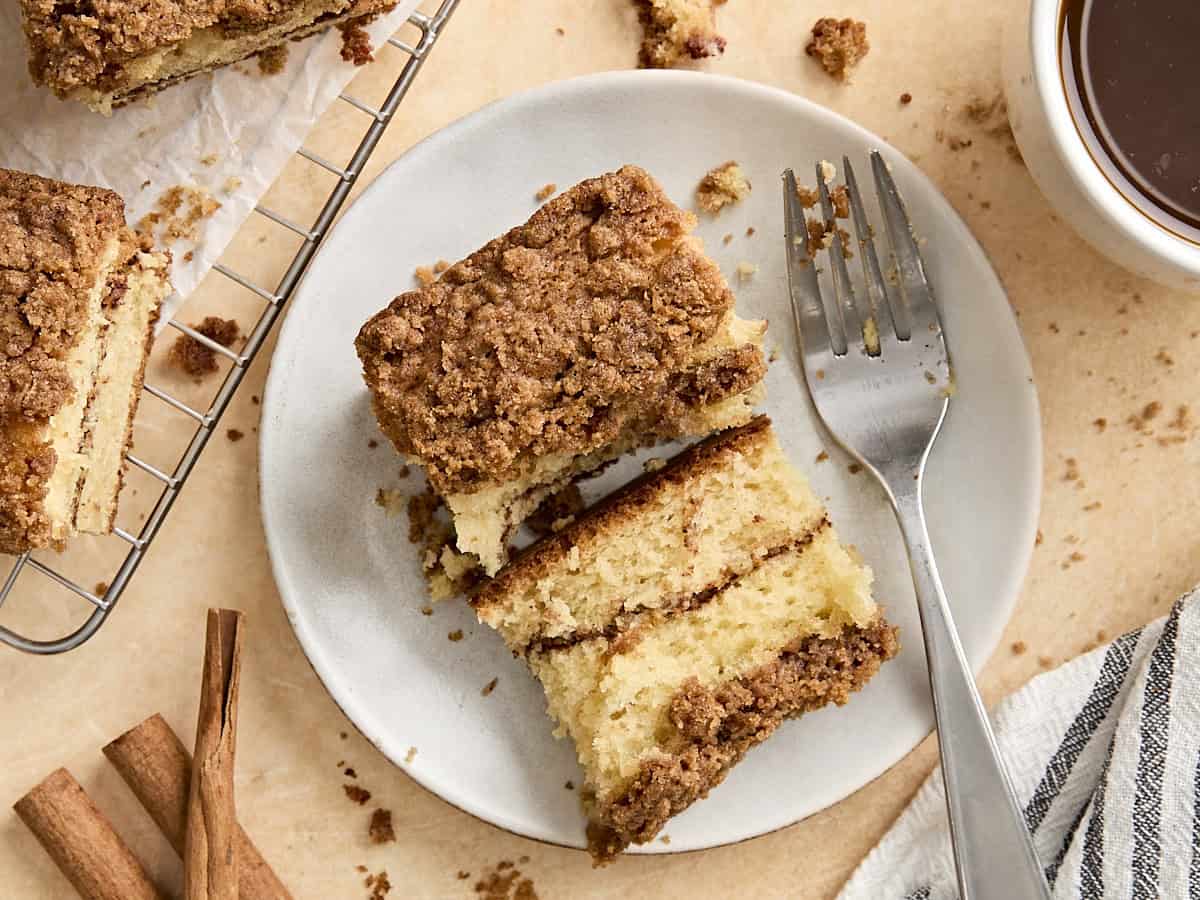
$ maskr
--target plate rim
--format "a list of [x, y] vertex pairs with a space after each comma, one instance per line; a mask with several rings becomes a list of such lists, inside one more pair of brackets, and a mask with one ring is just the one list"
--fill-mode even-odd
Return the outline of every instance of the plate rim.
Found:
[[[793, 107], [802, 115], [830, 118], [909, 168], [905, 176], [920, 181], [945, 209], [945, 224], [957, 232], [957, 246], [976, 255], [991, 273], [1005, 299], [1009, 295], [987, 252], [934, 181], [907, 156], [876, 133], [836, 111], [786, 89], [729, 75], [685, 70], [612, 70], [584, 74], [537, 85], [489, 102], [457, 118], [418, 141], [385, 166], [341, 214], [303, 276], [279, 330], [263, 391], [262, 405], [264, 418], [273, 407], [283, 377], [275, 356], [292, 331], [301, 328], [291, 309], [305, 300], [308, 277], [332, 244], [337, 232], [359, 202], [378, 191], [395, 170], [436, 149], [489, 116], [510, 115], [525, 106], [548, 102], [558, 95], [622, 87], [643, 81], [745, 92]], [[386, 750], [381, 739], [368, 732], [350, 711], [356, 706], [336, 668], [322, 662], [318, 640], [299, 620], [300, 611], [287, 587], [289, 578], [275, 545], [275, 530], [267, 504], [262, 502], [272, 429], [260, 427], [257, 476], [260, 516], [275, 586], [286, 616], [306, 661], [345, 718], [394, 766], [413, 780], [418, 786], [454, 808], [503, 831], [544, 844], [583, 851], [585, 841], [571, 843], [526, 830], [495, 809], [454, 793], [443, 780], [428, 778], [420, 768], [402, 763], [402, 757]], [[1022, 506], [1027, 512], [1020, 534], [1013, 535], [1020, 548], [1005, 581], [995, 590], [1005, 613], [982, 637], [977, 654], [966, 653], [972, 670], [977, 675], [995, 652], [1015, 610], [1032, 558], [1044, 487], [1044, 452], [1040, 402], [1032, 364], [1024, 337], [1010, 303], [1008, 313], [1016, 340], [1015, 361], [1028, 382], [1028, 390], [1018, 391], [1025, 402], [1030, 434], [1029, 445], [1013, 449], [1025, 454], [1032, 474]], [[718, 839], [693, 847], [675, 849], [657, 842], [629, 848], [628, 855], [677, 855], [737, 844], [789, 828], [841, 802], [879, 779], [919, 747], [922, 740], [894, 756], [884, 753], [859, 785], [839, 798], [787, 822], [727, 840]]]

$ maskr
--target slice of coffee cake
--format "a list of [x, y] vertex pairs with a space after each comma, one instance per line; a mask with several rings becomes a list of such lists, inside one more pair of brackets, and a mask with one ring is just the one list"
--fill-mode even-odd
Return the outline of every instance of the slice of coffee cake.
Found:
[[15, 553], [47, 546], [59, 547], [76, 532], [103, 533], [111, 532], [133, 417], [160, 303], [168, 291], [166, 254], [154, 252], [125, 226], [123, 201], [112, 191], [63, 183], [0, 168], [0, 552]]
[[706, 794], [750, 748], [766, 739], [783, 720], [831, 703], [844, 704], [898, 649], [896, 634], [871, 598], [871, 572], [838, 539], [820, 502], [784, 456], [765, 416], [710, 438], [601, 503], [558, 534], [535, 545], [480, 589], [472, 601], [480, 620], [498, 629], [514, 654], [522, 655], [543, 686], [558, 735], [572, 737], [585, 772], [590, 851], [601, 862], [630, 845], [651, 840], [669, 819]]
[[586, 181], [544, 204], [529, 220], [448, 269], [435, 283], [399, 297], [362, 327], [356, 344], [381, 428], [405, 457], [424, 466], [433, 488], [444, 498], [452, 516], [458, 550], [476, 555], [487, 574], [494, 574], [507, 559], [506, 538], [552, 493], [633, 448], [684, 435], [699, 435], [748, 421], [766, 368], [760, 346], [766, 323], [738, 319], [733, 294], [691, 234], [696, 218], [674, 205], [647, 172], [631, 166]]
[[35, 82], [50, 87], [60, 97], [79, 100], [107, 115], [112, 108], [192, 77], [235, 62], [335, 25], [392, 9], [396, 0], [273, 0], [269, 3], [215, 0], [110, 0], [82, 5], [64, 0], [19, 0], [29, 52], [29, 69]]

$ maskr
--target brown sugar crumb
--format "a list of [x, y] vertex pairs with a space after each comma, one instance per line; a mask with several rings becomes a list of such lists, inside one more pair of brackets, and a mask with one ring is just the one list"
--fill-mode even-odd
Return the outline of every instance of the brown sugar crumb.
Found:
[[725, 39], [716, 32], [715, 9], [723, 0], [633, 0], [643, 31], [643, 40], [639, 51], [638, 64], [640, 68], [671, 68], [684, 62], [722, 55], [726, 45]]
[[696, 191], [697, 201], [701, 209], [711, 214], [717, 214], [726, 206], [739, 202], [751, 192], [751, 184], [738, 163], [730, 160], [710, 170], [701, 180]]
[[815, 463], [821, 463], [827, 461], [829, 458], [829, 454], [825, 451], [820, 451], [817, 455], [815, 459]]
[[414, 760], [417, 754], [417, 748], [414, 746], [410, 746], [404, 758], [405, 764], [411, 764]]
[[457, 629], [448, 633], [448, 639], [452, 642], [458, 642], [462, 640], [464, 635], [462, 629]]
[[1073, 457], [1066, 458], [1066, 470], [1063, 477], [1063, 481], [1077, 481], [1081, 478], [1077, 460]]
[[912, 94], [908, 92], [905, 92], [900, 95], [899, 100], [900, 105], [907, 105], [911, 103], [913, 99]]
[[1168, 424], [1167, 427], [1173, 430], [1180, 431], [1186, 431], [1191, 427], [1190, 408], [1187, 404], [1178, 405], [1175, 415]]
[[732, 242], [733, 238], [733, 233], [728, 233], [723, 236], [722, 241], [723, 245], [728, 245]]
[[243, 439], [245, 435], [241, 430], [234, 428], [229, 428], [226, 433], [227, 439], [231, 442], [235, 443]]
[[567, 485], [559, 491], [546, 498], [526, 523], [537, 536], [541, 537], [556, 533], [571, 522], [586, 507], [583, 497], [577, 485], [573, 483]]
[[474, 891], [481, 900], [539, 900], [532, 879], [525, 877], [511, 860], [503, 860], [489, 870], [484, 872], [483, 877], [474, 884]]
[[1035, 541], [1035, 546], [1041, 546], [1044, 541], [1044, 535], [1041, 529], [1036, 532]]
[[427, 605], [423, 605], [420, 609], [421, 614], [425, 616], [432, 616], [433, 612], [432, 606]]
[[809, 218], [806, 223], [807, 233], [807, 248], [809, 256], [814, 256], [822, 250], [831, 247], [833, 228], [829, 223]]
[[863, 468], [861, 464], [857, 463], [850, 463], [848, 466], [848, 471], [852, 474], [857, 474], [862, 471]]
[[369, 900], [383, 900], [390, 891], [392, 886], [385, 870], [373, 875], [368, 875], [364, 882], [365, 886], [372, 891], [368, 896]]
[[[186, 334], [181, 334], [172, 346], [169, 354], [172, 362], [185, 373], [195, 378], [200, 378], [217, 372], [219, 368], [216, 351]], [[205, 337], [227, 348], [231, 347], [240, 337], [240, 327], [235, 320], [209, 316], [198, 324], [193, 324], [192, 328]]]
[[183, 255], [182, 259], [184, 263], [191, 263], [194, 259], [194, 251], [190, 250]]
[[817, 190], [798, 184], [796, 189], [797, 195], [803, 209], [811, 209], [815, 207], [819, 201], [819, 194]]
[[866, 33], [865, 23], [848, 18], [840, 19], [826, 17], [818, 20], [812, 28], [812, 36], [805, 49], [806, 54], [815, 58], [829, 75], [843, 82], [847, 80], [850, 69], [856, 66], [869, 52], [870, 46]]
[[498, 677], [493, 677], [481, 690], [481, 696], [486, 697], [491, 695], [498, 683]]
[[564, 28], [560, 27], [555, 27], [555, 33], [560, 36], [565, 36], [566, 32]]
[[343, 772], [346, 777], [357, 778], [356, 770], [352, 767], [346, 767]]
[[1024, 162], [1014, 137], [1008, 118], [1006, 101], [1002, 92], [997, 92], [989, 99], [977, 96], [964, 105], [961, 111], [961, 117], [981, 129], [987, 135], [1002, 143], [1009, 157], [1018, 162]]
[[404, 500], [404, 496], [400, 491], [383, 488], [378, 488], [375, 497], [375, 504], [386, 512], [389, 517], [398, 515], [405, 505]]
[[957, 136], [949, 136], [946, 142], [949, 149], [956, 152], [973, 146], [973, 140]]
[[342, 740], [347, 740], [349, 736], [347, 731], [339, 731], [339, 738]]
[[1017, 641], [1012, 643], [1011, 648], [1012, 655], [1021, 655], [1025, 653], [1027, 649], [1027, 644], [1023, 641]]
[[557, 185], [553, 183], [547, 183], [535, 193], [535, 199], [540, 202], [547, 200], [557, 192]]
[[746, 229], [745, 235], [747, 238], [755, 236], [756, 230], [753, 226], [751, 226]]
[[1155, 360], [1170, 368], [1175, 365], [1175, 361], [1169, 352], [1164, 348], [1160, 348], [1155, 356]]
[[1102, 501], [1094, 501], [1087, 504], [1083, 506], [1083, 511], [1087, 512], [1096, 511], [1102, 508]]
[[380, 445], [376, 439], [369, 439], [367, 445], [369, 449], [375, 449]]
[[569, 780], [564, 783], [564, 788], [569, 791], [573, 791], [575, 788], [573, 781]]
[[372, 813], [368, 828], [368, 836], [371, 843], [378, 845], [395, 842], [396, 837], [392, 821], [392, 811], [387, 809], [378, 808]]
[[136, 230], [148, 234], [156, 234], [166, 241], [197, 239], [199, 222], [212, 216], [223, 205], [202, 188], [175, 185], [164, 192], [156, 202], [154, 210], [147, 214], [137, 223]]
[[1037, 661], [1040, 667], [1047, 670], [1053, 666], [1053, 660], [1047, 656], [1039, 656]]
[[287, 64], [289, 49], [285, 43], [277, 46], [264, 49], [257, 54], [257, 63], [260, 74], [270, 76], [281, 73]]
[[1157, 401], [1152, 401], [1143, 408], [1141, 415], [1142, 421], [1149, 421], [1157, 417], [1162, 409], [1162, 404]]
[[1108, 424], [1107, 419], [1103, 417], [1099, 417], [1092, 422], [1092, 423], [1099, 433], [1103, 433], [1106, 429]]
[[337, 26], [341, 34], [342, 44], [340, 55], [343, 60], [357, 66], [365, 65], [374, 59], [370, 35], [363, 26], [369, 20], [368, 16], [341, 23]]
[[470, 872], [466, 870], [459, 870], [455, 876], [460, 880], [467, 880], [470, 876]]
[[411, 473], [411, 469], [409, 465], [405, 464], [399, 468], [398, 473], [398, 477], [402, 479], [407, 479]]
[[353, 802], [361, 806], [366, 804], [371, 798], [371, 793], [367, 790], [356, 784], [344, 784], [343, 789], [347, 797]]
[[850, 216], [850, 205], [848, 191], [845, 185], [837, 185], [830, 192], [830, 197], [834, 212], [835, 218], [845, 219]]
[[93, 593], [98, 597], [103, 597], [108, 591], [109, 587], [108, 583], [101, 581], [102, 582], [97, 582], [93, 589]]

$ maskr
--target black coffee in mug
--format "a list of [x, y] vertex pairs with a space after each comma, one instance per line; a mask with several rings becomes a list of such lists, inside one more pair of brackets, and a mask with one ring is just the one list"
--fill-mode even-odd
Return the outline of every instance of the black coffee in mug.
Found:
[[1065, 89], [1075, 123], [1095, 161], [1118, 190], [1141, 212], [1175, 234], [1200, 243], [1200, 0], [1063, 0], [1060, 55]]

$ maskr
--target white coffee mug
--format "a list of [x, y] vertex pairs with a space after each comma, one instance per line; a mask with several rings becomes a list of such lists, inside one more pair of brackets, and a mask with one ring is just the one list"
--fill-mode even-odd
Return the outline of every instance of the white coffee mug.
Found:
[[1004, 43], [1003, 73], [1010, 124], [1028, 169], [1045, 196], [1074, 229], [1104, 255], [1132, 271], [1172, 287], [1200, 293], [1200, 245], [1172, 232], [1145, 214], [1116, 188], [1093, 158], [1071, 114], [1063, 81], [1060, 57], [1061, 0], [1031, 0], [1027, 3], [1013, 3], [1014, 13], [1007, 22]]

